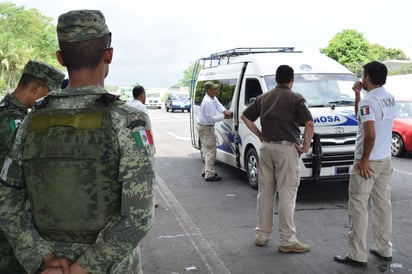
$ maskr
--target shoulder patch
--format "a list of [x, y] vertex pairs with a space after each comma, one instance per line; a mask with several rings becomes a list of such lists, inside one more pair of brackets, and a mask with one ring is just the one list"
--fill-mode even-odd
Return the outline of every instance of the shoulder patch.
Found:
[[361, 117], [362, 116], [371, 114], [370, 113], [370, 107], [368, 106], [362, 106], [360, 110]]
[[153, 138], [150, 130], [141, 130], [133, 133], [133, 134], [135, 141], [137, 147], [144, 147], [149, 146], [154, 144], [153, 142]]
[[132, 129], [136, 128], [137, 127], [144, 127], [146, 126], [146, 122], [143, 120], [136, 120], [134, 121], [133, 121], [127, 125], [127, 128]]

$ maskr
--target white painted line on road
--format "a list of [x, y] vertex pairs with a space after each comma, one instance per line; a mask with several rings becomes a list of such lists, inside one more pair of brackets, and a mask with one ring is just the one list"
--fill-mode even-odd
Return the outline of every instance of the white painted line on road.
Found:
[[412, 173], [411, 172], [407, 172], [402, 170], [397, 169], [393, 169], [393, 171], [404, 174], [411, 176], [412, 176]]
[[175, 134], [171, 132], [168, 132], [166, 133], [177, 139], [182, 140], [191, 140], [191, 138], [189, 137], [182, 137]]
[[195, 234], [185, 234], [171, 235], [159, 236], [158, 239], [166, 239], [177, 238], [181, 237], [194, 236], [200, 235], [203, 233], [197, 233]]
[[201, 258], [204, 263], [207, 267], [209, 271], [208, 273], [217, 274], [229, 274], [231, 273], [217, 254], [212, 248], [203, 235], [195, 225], [188, 214], [179, 202], [160, 176], [156, 173], [157, 186], [158, 192], [167, 205], [172, 211], [173, 214], [181, 227], [185, 233], [189, 238], [192, 244]]

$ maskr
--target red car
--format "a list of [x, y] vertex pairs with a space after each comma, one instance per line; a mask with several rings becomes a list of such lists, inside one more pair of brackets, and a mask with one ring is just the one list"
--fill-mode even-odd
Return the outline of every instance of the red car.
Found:
[[403, 155], [408, 152], [412, 152], [412, 99], [396, 99], [397, 115], [394, 121], [392, 132], [392, 156], [399, 157]]

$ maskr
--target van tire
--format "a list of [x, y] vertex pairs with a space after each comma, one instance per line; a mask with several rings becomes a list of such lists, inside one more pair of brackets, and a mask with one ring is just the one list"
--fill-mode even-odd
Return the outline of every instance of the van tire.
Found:
[[259, 168], [258, 163], [258, 156], [256, 151], [253, 147], [249, 149], [248, 150], [246, 154], [245, 165], [248, 182], [251, 188], [258, 189], [258, 172]]

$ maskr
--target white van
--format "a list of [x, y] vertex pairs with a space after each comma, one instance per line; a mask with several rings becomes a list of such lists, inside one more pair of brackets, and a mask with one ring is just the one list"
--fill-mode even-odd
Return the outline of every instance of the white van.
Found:
[[[303, 95], [306, 100], [314, 119], [315, 129], [315, 135], [312, 142], [312, 150], [308, 153], [301, 156], [301, 170], [302, 180], [318, 181], [323, 180], [348, 180], [350, 167], [354, 159], [354, 150], [357, 127], [357, 122], [354, 110], [354, 93], [352, 89], [353, 83], [358, 80], [353, 73], [332, 59], [322, 54], [306, 54], [300, 51], [295, 51], [293, 47], [266, 47], [262, 48], [238, 48], [212, 54], [208, 57], [201, 58], [196, 61], [193, 74], [191, 89], [192, 110], [190, 123], [191, 127], [191, 139], [193, 147], [201, 150], [201, 145], [196, 127], [200, 104], [205, 94], [204, 85], [205, 81], [212, 81], [220, 86], [217, 97], [224, 106], [233, 112], [233, 119], [226, 119], [215, 124], [215, 129], [217, 137], [217, 160], [238, 168], [246, 173], [249, 183], [253, 188], [257, 188], [259, 153], [260, 141], [246, 126], [240, 118], [244, 110], [257, 96], [274, 88], [276, 84], [275, 77], [275, 72], [278, 66], [286, 64], [293, 67], [295, 75], [293, 90]], [[255, 124], [260, 127], [259, 119]]]
[[161, 100], [161, 96], [160, 91], [158, 91], [146, 90], [146, 100], [145, 104], [147, 108], [156, 108], [161, 109], [162, 104]]

